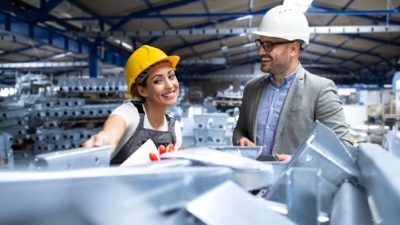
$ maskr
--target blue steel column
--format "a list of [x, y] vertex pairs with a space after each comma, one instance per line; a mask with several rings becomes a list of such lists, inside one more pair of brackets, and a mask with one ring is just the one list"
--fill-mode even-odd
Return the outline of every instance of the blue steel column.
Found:
[[98, 75], [99, 70], [98, 63], [98, 58], [97, 47], [94, 45], [92, 45], [90, 49], [89, 58], [89, 76], [92, 77], [97, 77]]

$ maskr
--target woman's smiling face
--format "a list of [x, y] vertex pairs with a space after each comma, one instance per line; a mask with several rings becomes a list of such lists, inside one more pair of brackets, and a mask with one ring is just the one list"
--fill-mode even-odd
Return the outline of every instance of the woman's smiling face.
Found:
[[168, 107], [173, 105], [176, 103], [179, 92], [179, 83], [176, 77], [175, 72], [171, 66], [168, 62], [162, 62], [150, 68], [148, 72], [149, 74], [145, 81], [146, 83], [144, 87], [142, 85], [140, 88], [140, 94], [146, 98], [146, 102], [152, 103], [164, 107]]

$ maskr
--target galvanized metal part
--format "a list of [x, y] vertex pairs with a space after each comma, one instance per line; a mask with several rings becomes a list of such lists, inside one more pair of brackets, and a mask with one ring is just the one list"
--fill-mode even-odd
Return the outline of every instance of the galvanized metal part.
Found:
[[335, 195], [333, 202], [330, 220], [330, 225], [356, 225], [360, 224], [367, 225], [372, 225], [372, 219], [371, 213], [368, 207], [367, 196], [365, 190], [360, 186], [351, 184], [350, 182], [344, 182], [340, 187]]
[[[333, 197], [341, 183], [345, 180], [352, 180], [357, 182], [361, 175], [355, 161], [353, 159], [353, 154], [345, 147], [331, 130], [325, 126], [317, 122], [315, 126], [297, 150], [291, 161], [286, 166], [287, 172], [283, 173], [266, 196], [267, 199], [283, 203], [293, 200], [297, 195], [291, 196], [287, 185], [292, 182], [288, 176], [287, 171], [294, 167], [307, 168], [313, 168], [321, 171], [321, 175], [318, 179], [319, 184], [318, 188], [320, 191], [320, 210], [327, 212], [331, 212]], [[300, 177], [300, 179], [308, 179], [305, 177]]]
[[400, 167], [400, 159], [392, 154], [388, 152], [378, 145], [364, 143], [359, 145], [359, 156], [357, 162], [361, 170], [362, 176], [361, 183], [367, 190], [368, 201], [373, 219], [374, 224], [397, 224], [400, 220], [400, 213], [393, 213], [393, 210], [400, 208], [400, 173], [399, 175]]
[[338, 186], [346, 179], [353, 180], [357, 180], [360, 176], [360, 171], [352, 157], [352, 155], [349, 151], [341, 142], [332, 130], [321, 123], [317, 122], [312, 130], [296, 151], [296, 153], [287, 167], [308, 167], [320, 169], [324, 178]]
[[84, 148], [79, 148], [63, 151], [41, 154], [37, 155], [32, 163], [31, 168], [39, 170], [65, 170], [85, 168], [96, 167], [109, 167], [110, 163], [111, 146], [104, 146], [102, 147]]
[[[288, 217], [300, 225], [318, 225], [319, 223], [318, 219], [320, 210], [320, 187], [321, 171], [317, 169], [311, 168], [289, 168], [286, 173], [288, 177], [287, 188], [287, 199]], [[307, 204], [306, 208], [304, 204]]]
[[189, 159], [195, 161], [200, 162], [206, 165], [210, 165], [225, 166], [235, 169], [246, 170], [264, 170], [269, 171], [273, 174], [273, 169], [271, 165], [267, 164], [254, 160], [235, 155], [212, 149], [205, 147], [196, 147], [198, 148], [187, 149], [183, 151], [174, 152], [162, 154], [161, 157], [165, 159], [170, 158], [178, 158]]
[[230, 225], [234, 224], [239, 225], [245, 225], [249, 224], [256, 225], [264, 225], [269, 221], [275, 225], [283, 225], [296, 224], [284, 216], [283, 216], [273, 211], [264, 203], [245, 191], [233, 182], [228, 181], [214, 188], [188, 203], [186, 208], [191, 213], [208, 225]]
[[122, 93], [126, 91], [126, 82], [124, 78], [118, 78], [112, 77], [114, 78], [59, 78], [58, 80], [60, 88], [60, 92], [69, 93]]
[[161, 213], [183, 208], [186, 203], [199, 195], [231, 178], [232, 170], [227, 168], [215, 167], [200, 168], [189, 167], [154, 169], [109, 167], [111, 168], [101, 168], [51, 172], [0, 172], [0, 197], [2, 201], [0, 208], [0, 221], [4, 224], [53, 224], [45, 221], [51, 221], [55, 224], [82, 224], [133, 224], [189, 224], [181, 214]]
[[262, 146], [253, 146], [255, 147], [247, 146], [210, 146], [209, 148], [232, 154], [248, 158], [253, 159], [257, 159], [257, 157], [261, 154], [262, 150]]
[[394, 127], [394, 128], [386, 133], [385, 138], [385, 147], [387, 150], [395, 155], [400, 158], [400, 134], [396, 127]]
[[12, 144], [12, 138], [10, 134], [4, 132], [0, 132], [0, 167], [5, 166], [7, 166], [9, 169], [14, 167], [14, 159], [13, 150], [11, 146]]

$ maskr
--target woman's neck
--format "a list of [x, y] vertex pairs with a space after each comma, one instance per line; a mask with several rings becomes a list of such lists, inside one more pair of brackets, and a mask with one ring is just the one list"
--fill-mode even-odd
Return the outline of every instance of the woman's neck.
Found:
[[159, 130], [163, 127], [165, 118], [165, 114], [167, 110], [167, 108], [152, 104], [151, 102], [146, 101], [144, 104], [144, 105], [148, 119], [150, 123], [150, 124], [154, 129]]

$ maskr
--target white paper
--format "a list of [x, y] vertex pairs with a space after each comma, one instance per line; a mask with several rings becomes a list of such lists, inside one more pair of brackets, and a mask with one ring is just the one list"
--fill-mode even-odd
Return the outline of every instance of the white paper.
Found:
[[212, 165], [225, 166], [231, 167], [232, 169], [267, 170], [273, 171], [272, 165], [251, 159], [229, 153], [224, 152], [208, 148], [209, 147], [196, 147], [198, 148], [187, 149], [180, 151], [162, 154], [161, 157], [163, 159], [172, 158], [176, 158], [187, 159], [201, 162]]
[[152, 140], [150, 139], [149, 139], [141, 146], [127, 159], [120, 165], [122, 167], [136, 165], [152, 162], [151, 161], [149, 157], [149, 153], [155, 153], [158, 157], [159, 155], [159, 153], [156, 146]]

